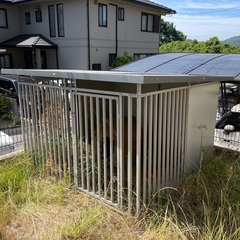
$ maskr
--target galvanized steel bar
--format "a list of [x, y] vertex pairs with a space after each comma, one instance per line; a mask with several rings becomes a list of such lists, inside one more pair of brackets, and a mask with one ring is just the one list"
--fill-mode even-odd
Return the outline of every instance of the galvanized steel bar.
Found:
[[113, 189], [114, 179], [114, 175], [113, 170], [114, 166], [113, 162], [114, 158], [113, 153], [114, 155], [114, 144], [113, 129], [113, 125], [114, 121], [113, 116], [113, 100], [109, 99], [109, 123], [110, 141], [110, 198], [112, 203], [114, 200], [114, 193]]
[[164, 93], [163, 96], [163, 125], [162, 146], [162, 186], [165, 187], [166, 185], [166, 148], [167, 148], [166, 144], [167, 144], [166, 138], [167, 132], [167, 93]]
[[120, 95], [119, 98], [119, 131], [117, 131], [117, 133], [119, 140], [118, 144], [119, 154], [118, 162], [117, 166], [118, 170], [118, 178], [117, 176], [118, 182], [118, 203], [121, 208], [123, 205], [123, 167], [124, 156], [123, 149], [123, 140], [124, 142], [123, 135], [123, 100], [123, 96]]
[[175, 125], [178, 120], [175, 116], [176, 108], [175, 95], [175, 91], [172, 91], [171, 94], [171, 120], [170, 118], [171, 124], [171, 131], [170, 152], [170, 183], [171, 187], [174, 181], [174, 174], [173, 174], [175, 166], [174, 165], [174, 151], [175, 145], [174, 147], [175, 133]]
[[157, 135], [158, 125], [158, 94], [154, 95], [154, 99], [153, 104], [154, 108], [153, 115], [154, 113], [153, 130], [154, 135], [153, 138], [153, 164], [152, 162], [153, 170], [153, 185], [152, 190], [153, 188], [153, 194], [155, 194], [157, 189], [157, 149], [157, 141], [158, 133]]
[[140, 216], [141, 204], [141, 163], [141, 122], [141, 114], [142, 116], [141, 107], [141, 100], [142, 88], [141, 84], [138, 84], [137, 87], [137, 143], [136, 165], [136, 176], [137, 180], [136, 193], [136, 216], [138, 217]]
[[143, 136], [144, 136], [143, 141], [143, 175], [142, 179], [143, 183], [143, 203], [146, 204], [147, 198], [147, 158], [148, 160], [147, 151], [147, 143], [148, 137], [147, 135], [148, 131], [147, 125], [148, 127], [148, 98], [146, 95], [143, 100], [144, 102], [144, 129], [143, 127], [144, 131]]
[[74, 96], [72, 93], [71, 100], [71, 105], [72, 123], [72, 140], [73, 162], [73, 172], [74, 170], [73, 177], [74, 183], [77, 188], [78, 185], [78, 155], [77, 148], [78, 146], [77, 141], [78, 141], [77, 137], [76, 114], [77, 106], [76, 104], [77, 96]]
[[93, 97], [90, 97], [90, 123], [91, 129], [90, 127], [91, 135], [91, 159], [92, 163], [91, 163], [92, 183], [91, 185], [93, 193], [97, 192], [96, 191], [95, 180], [95, 157], [94, 150], [95, 152], [94, 143], [94, 113], [93, 108], [94, 110], [93, 101]]
[[106, 101], [104, 97], [102, 100], [102, 119], [103, 135], [102, 139], [103, 143], [103, 172], [104, 190], [104, 196], [106, 199], [107, 193], [107, 155], [106, 148], [107, 150], [106, 131], [107, 124], [106, 115]]
[[98, 168], [97, 166], [98, 170], [98, 195], [101, 196], [101, 162], [100, 145], [100, 111], [99, 106], [100, 102], [99, 104], [99, 99], [97, 96], [96, 101], [96, 106], [97, 128], [97, 158]]
[[[128, 128], [128, 158], [127, 156], [128, 161], [126, 162], [128, 162], [127, 166], [128, 186], [127, 185], [128, 192], [127, 197], [128, 195], [128, 209], [131, 214], [132, 208], [132, 191], [133, 193], [132, 183], [133, 177], [132, 179], [133, 171], [132, 161], [133, 163], [133, 157], [136, 159], [136, 156], [133, 156], [133, 141], [133, 137], [137, 137], [135, 136], [133, 136], [132, 133], [135, 132], [132, 128], [133, 128], [133, 123], [132, 125], [133, 120], [132, 115], [133, 117], [132, 108], [132, 97], [130, 96], [129, 95], [127, 99], [128, 113], [128, 126], [124, 126]], [[134, 146], [135, 148], [137, 147], [135, 146]]]
[[[25, 98], [22, 97], [25, 96], [23, 89], [23, 85], [19, 83], [19, 93], [18, 95], [19, 99], [20, 113], [21, 127], [23, 139], [24, 148], [25, 152], [27, 150], [26, 147], [26, 134], [25, 130], [26, 126], [26, 119], [25, 115], [27, 114], [25, 114], [26, 108], [24, 107], [25, 105]], [[18, 77], [18, 82], [19, 80], [19, 75]]]
[[148, 136], [149, 134], [148, 141], [148, 156], [149, 160], [148, 163], [148, 202], [152, 201], [151, 200], [152, 188], [152, 153], [152, 149], [153, 143], [152, 145], [153, 138], [152, 140], [153, 124], [153, 95], [151, 95], [149, 100], [149, 104], [148, 109], [149, 107], [148, 117], [149, 119], [148, 124]]
[[[82, 96], [78, 95], [77, 94], [78, 104], [78, 113], [77, 113], [79, 117], [79, 123], [78, 121], [79, 127], [79, 136], [78, 138], [80, 146], [79, 145], [78, 147], [78, 142], [76, 146], [79, 151], [79, 146], [80, 148], [80, 158], [81, 172], [80, 170], [81, 176], [81, 184], [82, 188], [85, 188], [85, 172], [84, 155], [83, 137], [83, 118], [84, 118], [83, 111]], [[74, 132], [74, 129], [73, 130]]]
[[[158, 159], [157, 157], [158, 165], [158, 174], [157, 172], [158, 178], [158, 188], [160, 188], [162, 184], [162, 180], [163, 178], [162, 171], [161, 173], [163, 167], [162, 163], [163, 159], [162, 160], [163, 142], [163, 127], [164, 129], [163, 122], [163, 94], [161, 93], [159, 93], [158, 104], [158, 109], [159, 107], [158, 114]], [[158, 190], [159, 192], [159, 189]], [[159, 193], [160, 195], [160, 192]]]
[[86, 172], [87, 186], [87, 190], [90, 191], [90, 187], [89, 170], [89, 153], [88, 155], [89, 149], [88, 151], [89, 134], [88, 129], [89, 131], [88, 120], [88, 99], [85, 95], [84, 97], [84, 111], [85, 121], [84, 125], [85, 133], [85, 148], [84, 150], [86, 158]]

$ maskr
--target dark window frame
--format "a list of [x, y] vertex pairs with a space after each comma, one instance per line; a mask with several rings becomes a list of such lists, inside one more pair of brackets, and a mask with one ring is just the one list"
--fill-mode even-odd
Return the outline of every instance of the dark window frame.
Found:
[[[49, 26], [49, 31], [50, 37], [56, 37], [56, 29], [55, 14], [55, 9], [54, 5], [48, 5], [48, 10]], [[50, 15], [53, 14], [53, 16]]]
[[1, 8], [0, 7], [0, 11], [2, 11], [5, 17], [5, 25], [0, 25], [0, 28], [8, 28], [8, 24], [7, 13], [7, 9]]
[[[99, 3], [98, 6], [98, 23], [99, 27], [107, 27], [108, 23], [108, 9], [106, 4]], [[106, 20], [105, 22], [104, 15], [106, 19]]]
[[35, 16], [36, 22], [42, 22], [42, 11], [40, 10], [36, 10], [35, 12]]
[[[56, 5], [57, 13], [57, 21], [58, 33], [58, 37], [63, 37], [65, 36], [64, 21], [64, 15], [63, 4], [61, 3]], [[61, 29], [62, 27], [62, 31]]]
[[125, 17], [125, 9], [120, 7], [118, 9], [118, 20], [120, 21], [124, 21]]
[[25, 12], [25, 23], [26, 25], [30, 25], [31, 23], [31, 13], [29, 12]]
[[113, 66], [112, 65], [117, 56], [117, 54], [113, 53], [115, 54], [109, 54], [109, 66]]
[[[143, 12], [142, 11], [141, 18], [141, 31], [144, 32], [159, 33], [160, 31], [160, 16], [147, 13]], [[150, 17], [152, 17], [152, 25], [149, 25]], [[143, 24], [144, 23], [143, 18], [146, 18], [146, 22], [147, 23]]]
[[[0, 68], [12, 68], [13, 66], [12, 55], [10, 54], [0, 54]], [[2, 64], [2, 57], [4, 61], [4, 64]], [[6, 60], [6, 56], [8, 59], [8, 60], [7, 62]], [[9, 65], [7, 65], [7, 63], [8, 61]]]

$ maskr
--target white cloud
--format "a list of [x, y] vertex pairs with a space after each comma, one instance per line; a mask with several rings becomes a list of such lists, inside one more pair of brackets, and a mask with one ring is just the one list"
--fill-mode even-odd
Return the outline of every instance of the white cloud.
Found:
[[[237, 8], [240, 4], [239, 0], [234, 0], [230, 2], [229, 0], [218, 0], [220, 1], [212, 0], [211, 2], [207, 2], [202, 0], [181, 0], [183, 1], [175, 0], [162, 0], [164, 1], [158, 0], [159, 3], [167, 7], [169, 7], [177, 11], [177, 14], [172, 15], [163, 17], [165, 21], [173, 22], [177, 29], [183, 32], [190, 39], [196, 39], [200, 41], [204, 41], [216, 35], [220, 40], [224, 40], [231, 37], [235, 36], [240, 35], [240, 7]], [[196, 14], [199, 13], [205, 13], [206, 14]], [[236, 9], [231, 9], [232, 8], [236, 8]]]
[[202, 21], [198, 19], [195, 19], [195, 20], [191, 17], [187, 16], [183, 16], [183, 18], [176, 19], [172, 20], [174, 19], [170, 17], [164, 17], [164, 20], [171, 22], [173, 22], [176, 28], [177, 29], [181, 31], [186, 35], [188, 39], [206, 40], [214, 36], [217, 36], [220, 40], [224, 40], [231, 37], [238, 35], [240, 35], [240, 23], [239, 18], [214, 19], [214, 18], [210, 19], [207, 21]]

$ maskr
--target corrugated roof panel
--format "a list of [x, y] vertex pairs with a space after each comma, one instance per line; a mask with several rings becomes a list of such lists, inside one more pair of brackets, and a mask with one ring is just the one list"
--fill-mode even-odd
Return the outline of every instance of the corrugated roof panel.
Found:
[[209, 62], [205, 64], [190, 72], [190, 74], [199, 75], [206, 75], [215, 76], [230, 75], [235, 76], [239, 74], [240, 72], [240, 54], [227, 54], [229, 55], [224, 55]]
[[176, 58], [180, 58], [186, 55], [189, 55], [186, 53], [173, 53], [171, 54], [161, 54], [155, 55], [138, 60], [125, 65], [118, 68], [113, 69], [113, 71], [134, 72], [147, 72], [154, 68], [171, 60]]
[[168, 74], [186, 74], [195, 69], [195, 68], [207, 63], [208, 62], [217, 57], [221, 56], [222, 55], [214, 54], [188, 54], [190, 55], [186, 55], [183, 57], [174, 59], [159, 66], [150, 70], [149, 72], [151, 73]]
[[146, 73], [160, 75], [168, 74], [169, 75], [187, 75], [210, 76], [228, 76], [233, 78], [237, 81], [240, 81], [240, 54], [221, 54], [199, 53], [167, 53], [153, 56], [131, 63], [121, 67], [117, 68], [116, 71], [123, 72], [131, 72]]

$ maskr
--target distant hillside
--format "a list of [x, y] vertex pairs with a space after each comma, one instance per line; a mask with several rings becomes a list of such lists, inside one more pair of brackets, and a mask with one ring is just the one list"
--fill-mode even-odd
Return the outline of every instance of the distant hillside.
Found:
[[222, 42], [227, 42], [227, 43], [236, 45], [240, 47], [240, 36], [234, 36], [234, 37], [227, 39], [224, 41]]

